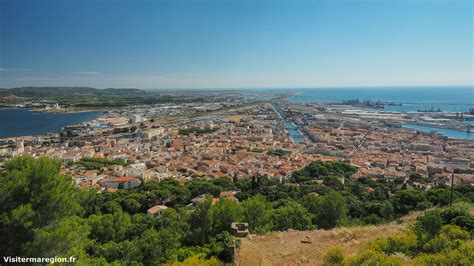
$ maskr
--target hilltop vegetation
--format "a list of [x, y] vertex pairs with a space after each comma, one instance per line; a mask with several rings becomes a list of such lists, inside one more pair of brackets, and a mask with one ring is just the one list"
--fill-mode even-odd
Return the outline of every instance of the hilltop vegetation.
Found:
[[[159, 183], [147, 183], [135, 189], [118, 191], [114, 193], [78, 190], [72, 183], [71, 178], [60, 174], [60, 164], [48, 158], [15, 157], [4, 164], [5, 172], [0, 175], [0, 249], [4, 255], [41, 257], [62, 256], [74, 256], [83, 265], [115, 263], [126, 264], [200, 263], [216, 264], [233, 261], [233, 249], [240, 244], [230, 233], [230, 224], [235, 221], [249, 222], [251, 233], [263, 234], [272, 231], [326, 229], [347, 225], [379, 224], [390, 221], [411, 211], [449, 203], [447, 189], [442, 187], [427, 191], [402, 189], [396, 182], [365, 178], [356, 181], [348, 178], [357, 169], [342, 162], [315, 162], [296, 172], [285, 182], [258, 176], [245, 180], [234, 180], [224, 177], [213, 180], [194, 179], [183, 185], [174, 180], [167, 179]], [[158, 216], [152, 217], [146, 215], [146, 210], [157, 204], [167, 205], [168, 209]], [[217, 199], [222, 191], [239, 191], [234, 195], [241, 203], [223, 198]], [[471, 187], [459, 186], [455, 189], [467, 194], [473, 191]], [[200, 203], [190, 205], [192, 198], [205, 194]], [[454, 201], [470, 201], [457, 191]], [[458, 220], [469, 224], [469, 215]], [[103, 164], [107, 162], [87, 162]]]
[[[44, 101], [54, 103], [59, 102], [62, 106], [71, 107], [92, 107], [96, 108], [113, 107], [120, 107], [141, 104], [149, 104], [186, 102], [190, 100], [178, 95], [160, 94], [138, 89], [117, 89], [113, 88], [103, 89], [99, 89], [87, 87], [21, 87], [9, 89], [0, 89], [0, 105], [3, 104], [21, 103], [25, 100], [36, 101]], [[206, 101], [204, 95], [200, 98], [195, 96], [192, 100], [193, 102]]]
[[80, 96], [107, 95], [112, 95], [123, 94], [127, 95], [138, 94], [147, 94], [147, 92], [143, 90], [137, 89], [115, 89], [111, 88], [103, 90], [89, 87], [17, 87], [19, 88], [3, 89], [0, 90], [0, 97], [6, 97], [4, 96], [14, 95], [18, 97], [36, 98], [47, 97], [52, 98], [57, 97]]
[[[460, 227], [460, 220], [472, 220], [472, 204], [470, 214], [463, 204], [456, 204], [453, 209], [443, 208], [436, 208], [423, 212], [416, 212], [403, 218], [404, 223], [394, 222], [375, 226], [371, 225], [343, 227], [323, 230], [277, 232], [242, 240], [236, 259], [237, 265], [471, 265], [474, 261], [473, 242], [465, 223]], [[446, 218], [437, 219], [432, 217], [434, 213]], [[310, 240], [312, 243], [302, 243], [301, 240]], [[442, 221], [434, 224], [434, 220]], [[427, 239], [426, 235], [434, 236]]]
[[344, 257], [342, 251], [336, 247], [326, 253], [326, 263], [330, 265], [472, 265], [474, 262], [474, 242], [472, 238], [474, 231], [474, 216], [470, 214], [467, 208], [462, 206], [456, 206], [452, 208], [446, 208], [430, 211], [419, 217], [412, 223], [406, 231], [393, 236], [378, 239], [370, 244], [367, 249], [354, 256]]

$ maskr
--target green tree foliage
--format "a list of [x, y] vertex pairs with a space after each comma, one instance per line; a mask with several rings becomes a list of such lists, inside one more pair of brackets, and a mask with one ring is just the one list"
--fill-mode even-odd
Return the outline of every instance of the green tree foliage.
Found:
[[243, 207], [235, 201], [227, 200], [221, 198], [217, 204], [211, 207], [211, 212], [210, 214], [212, 217], [213, 234], [215, 235], [225, 231], [230, 231], [230, 227], [232, 222], [237, 222], [242, 221], [243, 217]]
[[425, 242], [433, 238], [438, 234], [441, 229], [443, 225], [443, 220], [441, 216], [440, 216], [438, 212], [430, 212], [418, 218], [417, 217], [417, 222], [415, 225], [414, 229], [420, 241]]
[[[231, 223], [238, 221], [249, 222], [251, 232], [264, 233], [271, 230], [307, 230], [315, 227], [330, 228], [343, 224], [382, 223], [414, 210], [424, 209], [434, 205], [446, 205], [448, 200], [447, 188], [441, 186], [428, 191], [408, 190], [399, 187], [400, 182], [375, 178], [362, 178], [355, 180], [349, 178], [356, 169], [342, 162], [315, 162], [293, 173], [289, 181], [281, 181], [263, 176], [256, 176], [243, 180], [234, 180], [224, 177], [209, 181], [194, 179], [183, 186], [175, 180], [167, 179], [160, 182], [146, 183], [134, 189], [111, 192], [81, 191], [75, 188], [71, 178], [60, 174], [60, 163], [47, 158], [17, 157], [5, 162], [4, 169], [0, 174], [0, 250], [7, 255], [26, 255], [40, 257], [59, 255], [78, 257], [80, 265], [144, 265], [202, 261], [213, 257], [230, 264], [233, 259], [233, 249], [239, 243], [229, 232]], [[418, 219], [410, 232], [389, 238], [378, 240], [368, 252], [353, 258], [344, 259], [342, 264], [382, 265], [400, 262], [392, 256], [399, 252], [417, 261], [438, 263], [443, 255], [450, 261], [460, 261], [463, 266], [472, 259], [472, 242], [470, 232], [474, 231], [474, 218], [464, 206], [457, 206], [429, 213]], [[469, 193], [474, 193], [474, 188], [464, 185], [459, 185], [454, 188], [456, 201], [470, 201]], [[240, 190], [237, 196], [243, 203], [216, 198], [221, 191]], [[146, 214], [147, 209], [158, 204], [167, 205], [168, 210], [152, 218]], [[191, 198], [208, 193], [203, 203], [192, 206]], [[84, 162], [105, 165], [113, 162], [98, 160], [85, 160]], [[334, 254], [335, 263], [340, 263], [340, 255]]]
[[293, 182], [301, 183], [317, 179], [323, 179], [327, 182], [332, 183], [337, 183], [338, 187], [340, 184], [333, 180], [335, 180], [349, 177], [356, 172], [356, 168], [340, 161], [333, 161], [325, 162], [321, 161], [317, 161], [311, 163], [307, 166], [301, 170], [295, 171], [292, 176], [290, 180]]
[[189, 182], [186, 184], [186, 188], [190, 191], [191, 195], [193, 198], [203, 194], [210, 194], [216, 197], [217, 197], [222, 190], [221, 186], [215, 185], [213, 182], [205, 180], [197, 179], [193, 179], [193, 180]]
[[[449, 189], [439, 188], [434, 188], [427, 191], [427, 197], [430, 202], [434, 205], [441, 206], [445, 206], [449, 205], [451, 198], [451, 194]], [[460, 198], [460, 193], [455, 191], [453, 199], [456, 200]]]
[[216, 131], [216, 129], [212, 129], [208, 127], [204, 128], [189, 128], [179, 129], [179, 134], [183, 135], [187, 135], [191, 134], [191, 133], [200, 135], [202, 134], [211, 133], [215, 131]]
[[36, 159], [29, 157], [16, 157], [4, 163], [6, 174], [0, 176], [0, 249], [7, 254], [22, 254], [22, 245], [32, 240], [34, 235], [34, 230], [52, 224], [56, 224], [63, 218], [70, 215], [80, 213], [81, 209], [78, 203], [78, 193], [74, 186], [71, 178], [60, 174], [60, 165], [57, 161], [43, 157]]
[[159, 203], [168, 205], [172, 207], [187, 204], [189, 200], [191, 195], [189, 190], [185, 187], [179, 184], [178, 180], [170, 179], [166, 179], [161, 182], [154, 182], [146, 183], [141, 190], [146, 191], [147, 203], [143, 205], [147, 208], [149, 208]]
[[218, 234], [212, 238], [210, 243], [206, 246], [210, 248], [209, 256], [213, 256], [218, 258], [222, 261], [228, 263], [233, 262], [234, 256], [234, 246], [237, 246], [238, 241], [228, 232], [224, 231], [224, 232]]
[[129, 213], [133, 214], [139, 212], [141, 208], [141, 205], [138, 200], [131, 198], [127, 198], [122, 202], [123, 206], [123, 209]]
[[459, 226], [465, 230], [469, 231], [473, 231], [474, 229], [474, 216], [469, 212], [468, 207], [462, 204], [458, 204], [450, 208], [447, 208], [439, 212], [439, 214], [443, 220], [443, 224], [453, 224]]
[[72, 256], [77, 257], [87, 257], [84, 251], [88, 246], [92, 244], [92, 240], [88, 238], [91, 228], [84, 220], [76, 216], [74, 216], [61, 220], [56, 227], [49, 226], [43, 229], [39, 229], [35, 232], [35, 236], [32, 242], [28, 243], [26, 246], [26, 253], [32, 257], [53, 257], [57, 256], [66, 257]]
[[122, 209], [120, 205], [121, 204], [116, 201], [112, 200], [111, 201], [107, 201], [101, 206], [100, 211], [97, 212], [99, 213], [108, 214], [119, 213], [117, 212], [122, 212]]
[[342, 222], [346, 217], [347, 211], [347, 207], [344, 199], [342, 195], [335, 191], [333, 191], [323, 196], [317, 196], [313, 194], [309, 194], [302, 199], [302, 203], [305, 208], [314, 216], [313, 223], [318, 226], [318, 228], [328, 229], [336, 226]]
[[420, 209], [416, 207], [421, 205], [419, 204], [427, 201], [427, 199], [426, 195], [423, 191], [417, 190], [402, 190], [396, 194], [392, 200], [392, 203], [396, 212], [400, 214], [406, 214], [410, 211]]
[[106, 158], [81, 158], [78, 164], [83, 165], [85, 168], [90, 170], [95, 169], [97, 170], [103, 168], [101, 167], [106, 167], [110, 165], [126, 165], [127, 163], [126, 161], [118, 159], [116, 160], [110, 160]]
[[141, 261], [146, 265], [160, 264], [169, 261], [174, 261], [177, 257], [177, 251], [180, 246], [180, 242], [179, 235], [175, 231], [170, 228], [165, 228], [158, 231], [152, 228], [143, 233], [138, 241], [138, 247], [141, 252], [142, 256]]
[[131, 226], [131, 219], [129, 214], [121, 212], [118, 212], [113, 214], [98, 215], [94, 215], [90, 216], [87, 220], [91, 228], [91, 232], [90, 237], [100, 243], [104, 243], [108, 241], [112, 241], [119, 242], [123, 241], [128, 238], [129, 234], [129, 229]]
[[202, 245], [210, 243], [212, 241], [212, 237], [217, 235], [220, 233], [225, 232], [230, 230], [230, 226], [232, 222], [241, 221], [243, 218], [243, 208], [238, 203], [228, 200], [220, 199], [218, 203], [214, 205], [212, 203], [212, 198], [209, 194], [203, 203], [198, 204], [198, 205], [191, 215], [189, 221], [190, 227], [192, 231], [188, 238], [188, 242], [195, 245]]
[[307, 230], [313, 228], [312, 223], [312, 217], [310, 213], [303, 207], [299, 204], [293, 201], [289, 201], [285, 205], [274, 210], [273, 212], [274, 230], [286, 230], [290, 229], [299, 230]]
[[202, 245], [208, 243], [213, 229], [213, 218], [211, 213], [212, 203], [212, 198], [209, 194], [203, 203], [198, 204], [195, 209], [192, 213], [189, 220], [190, 227], [192, 231], [191, 232], [188, 237], [188, 243], [195, 245]]
[[250, 231], [254, 233], [262, 234], [270, 230], [273, 226], [272, 221], [272, 207], [271, 203], [267, 202], [264, 196], [260, 195], [257, 195], [243, 202], [244, 213], [245, 221], [249, 223]]
[[233, 190], [234, 186], [232, 179], [228, 177], [222, 176], [224, 177], [220, 177], [213, 180], [211, 182], [218, 187], [223, 191]]

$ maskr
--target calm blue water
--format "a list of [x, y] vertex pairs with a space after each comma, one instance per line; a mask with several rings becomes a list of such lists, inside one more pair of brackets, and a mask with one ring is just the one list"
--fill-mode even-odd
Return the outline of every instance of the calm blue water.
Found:
[[[402, 103], [402, 106], [385, 106], [386, 110], [406, 112], [421, 110], [439, 109], [445, 112], [465, 112], [474, 107], [474, 86], [455, 86], [451, 87], [396, 87], [364, 88], [325, 88], [305, 89], [293, 90], [299, 92], [299, 96], [288, 99], [294, 102], [311, 102], [340, 103], [344, 100], [351, 100], [353, 99], [390, 102]], [[404, 127], [428, 132], [435, 131], [443, 135], [453, 138], [466, 138], [470, 139], [474, 138], [474, 133], [469, 134], [465, 132], [414, 125], [404, 125]], [[473, 124], [473, 121], [464, 121], [464, 123]]]
[[305, 138], [297, 129], [291, 122], [284, 122], [285, 129], [286, 129], [291, 137], [295, 143], [299, 143], [306, 140], [305, 139]]
[[473, 133], [469, 133], [455, 130], [444, 129], [425, 126], [409, 124], [407, 124], [402, 126], [403, 128], [414, 129], [420, 131], [429, 132], [434, 131], [451, 138], [457, 138], [474, 139], [474, 131]]
[[391, 102], [403, 103], [403, 106], [384, 106], [388, 110], [407, 112], [407, 111], [428, 110], [432, 107], [436, 110], [439, 109], [446, 112], [455, 112], [468, 111], [469, 108], [474, 108], [474, 87], [465, 87], [435, 87], [431, 88], [427, 87], [400, 87], [396, 88], [392, 87], [368, 88], [330, 88], [300, 89], [295, 91], [301, 93], [296, 97], [290, 98], [289, 101], [300, 102], [333, 102], [335, 103], [353, 99], [377, 101], [377, 100]]
[[92, 120], [99, 117], [102, 113], [98, 112], [68, 113], [45, 113], [35, 112], [25, 109], [0, 109], [0, 138], [21, 136], [34, 135], [40, 135], [48, 133], [56, 133], [63, 127], [69, 125]]

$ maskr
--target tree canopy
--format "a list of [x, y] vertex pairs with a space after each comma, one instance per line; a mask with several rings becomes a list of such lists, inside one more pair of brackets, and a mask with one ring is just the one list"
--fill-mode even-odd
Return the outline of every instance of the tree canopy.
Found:
[[[61, 256], [74, 256], [84, 265], [130, 264], [137, 265], [167, 264], [186, 265], [197, 261], [213, 265], [217, 262], [232, 262], [234, 246], [238, 246], [238, 240], [230, 234], [231, 222], [247, 222], [251, 233], [263, 234], [269, 231], [323, 229], [352, 224], [375, 224], [391, 221], [414, 210], [421, 210], [433, 206], [444, 206], [448, 204], [449, 189], [441, 186], [426, 191], [401, 187], [397, 181], [380, 178], [349, 178], [357, 169], [342, 162], [316, 162], [296, 171], [286, 180], [281, 181], [263, 176], [253, 176], [243, 180], [233, 180], [227, 177], [210, 180], [195, 178], [182, 185], [176, 180], [166, 179], [161, 182], [150, 182], [129, 190], [122, 189], [115, 192], [101, 192], [77, 189], [72, 178], [61, 174], [61, 164], [53, 159], [22, 156], [6, 161], [0, 174], [0, 250], [7, 255], [42, 257]], [[474, 217], [460, 209], [452, 208], [420, 218], [413, 234], [425, 245], [426, 250], [437, 249], [436, 245], [453, 235], [466, 235], [458, 230], [471, 231], [474, 227]], [[471, 202], [474, 188], [470, 186], [459, 185], [454, 188], [456, 202], [462, 201]], [[165, 205], [169, 208], [160, 214], [152, 217], [146, 214], [147, 210], [157, 204]], [[218, 197], [222, 191], [232, 191], [238, 201]], [[190, 201], [195, 197], [204, 195], [201, 203]], [[389, 256], [381, 253], [376, 256]]]

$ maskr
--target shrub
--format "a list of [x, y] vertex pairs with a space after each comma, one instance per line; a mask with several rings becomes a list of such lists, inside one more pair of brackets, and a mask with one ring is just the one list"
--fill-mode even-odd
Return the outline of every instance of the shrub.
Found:
[[431, 253], [436, 253], [440, 252], [444, 250], [449, 246], [450, 242], [450, 241], [447, 237], [443, 235], [440, 235], [430, 240], [426, 243], [423, 246], [423, 251]]
[[420, 240], [425, 241], [424, 238], [431, 239], [437, 235], [443, 225], [443, 220], [439, 212], [437, 211], [431, 211], [433, 212], [429, 212], [422, 216], [417, 218], [414, 229]]
[[414, 265], [448, 265], [469, 266], [474, 264], [474, 245], [471, 241], [471, 243], [463, 243], [456, 249], [450, 250], [446, 250], [442, 252], [433, 254], [422, 254], [416, 257], [414, 261]]
[[461, 215], [463, 216], [458, 216], [455, 218], [451, 220], [451, 223], [463, 228], [463, 229], [471, 231], [474, 230], [474, 216], [470, 215]]
[[409, 231], [400, 235], [379, 239], [372, 244], [370, 250], [362, 253], [357, 256], [349, 258], [348, 265], [398, 265], [390, 263], [398, 263], [402, 262], [395, 257], [391, 257], [392, 254], [403, 254], [412, 257], [414, 265], [474, 265], [474, 242], [473, 244], [471, 233], [465, 229], [470, 228], [469, 225], [462, 227], [455, 224], [455, 221], [461, 221], [460, 217], [468, 221], [473, 218], [466, 208], [457, 206], [456, 207], [427, 212], [425, 215], [418, 218]]
[[378, 239], [372, 244], [372, 248], [376, 251], [382, 252], [390, 255], [393, 254], [398, 253], [411, 254], [415, 252], [417, 247], [416, 242], [417, 244], [417, 239], [416, 235], [412, 232], [407, 232], [407, 233], [386, 238]]
[[333, 248], [332, 248], [327, 251], [324, 257], [324, 261], [326, 265], [342, 265], [344, 260], [344, 258], [343, 253], [341, 249], [337, 247]]
[[441, 229], [440, 235], [445, 235], [448, 239], [453, 240], [457, 239], [462, 240], [467, 240], [471, 238], [471, 237], [470, 233], [464, 230], [458, 226], [454, 225], [444, 225]]
[[222, 265], [222, 264], [217, 258], [213, 257], [206, 259], [199, 256], [193, 256], [189, 257], [185, 260], [181, 262], [177, 261], [165, 265], [170, 266], [193, 266], [197, 265], [208, 266], [215, 266]]
[[372, 250], [368, 250], [356, 256], [352, 257], [347, 261], [347, 265], [351, 266], [370, 265], [375, 265], [394, 266], [403, 265], [400, 259]]

